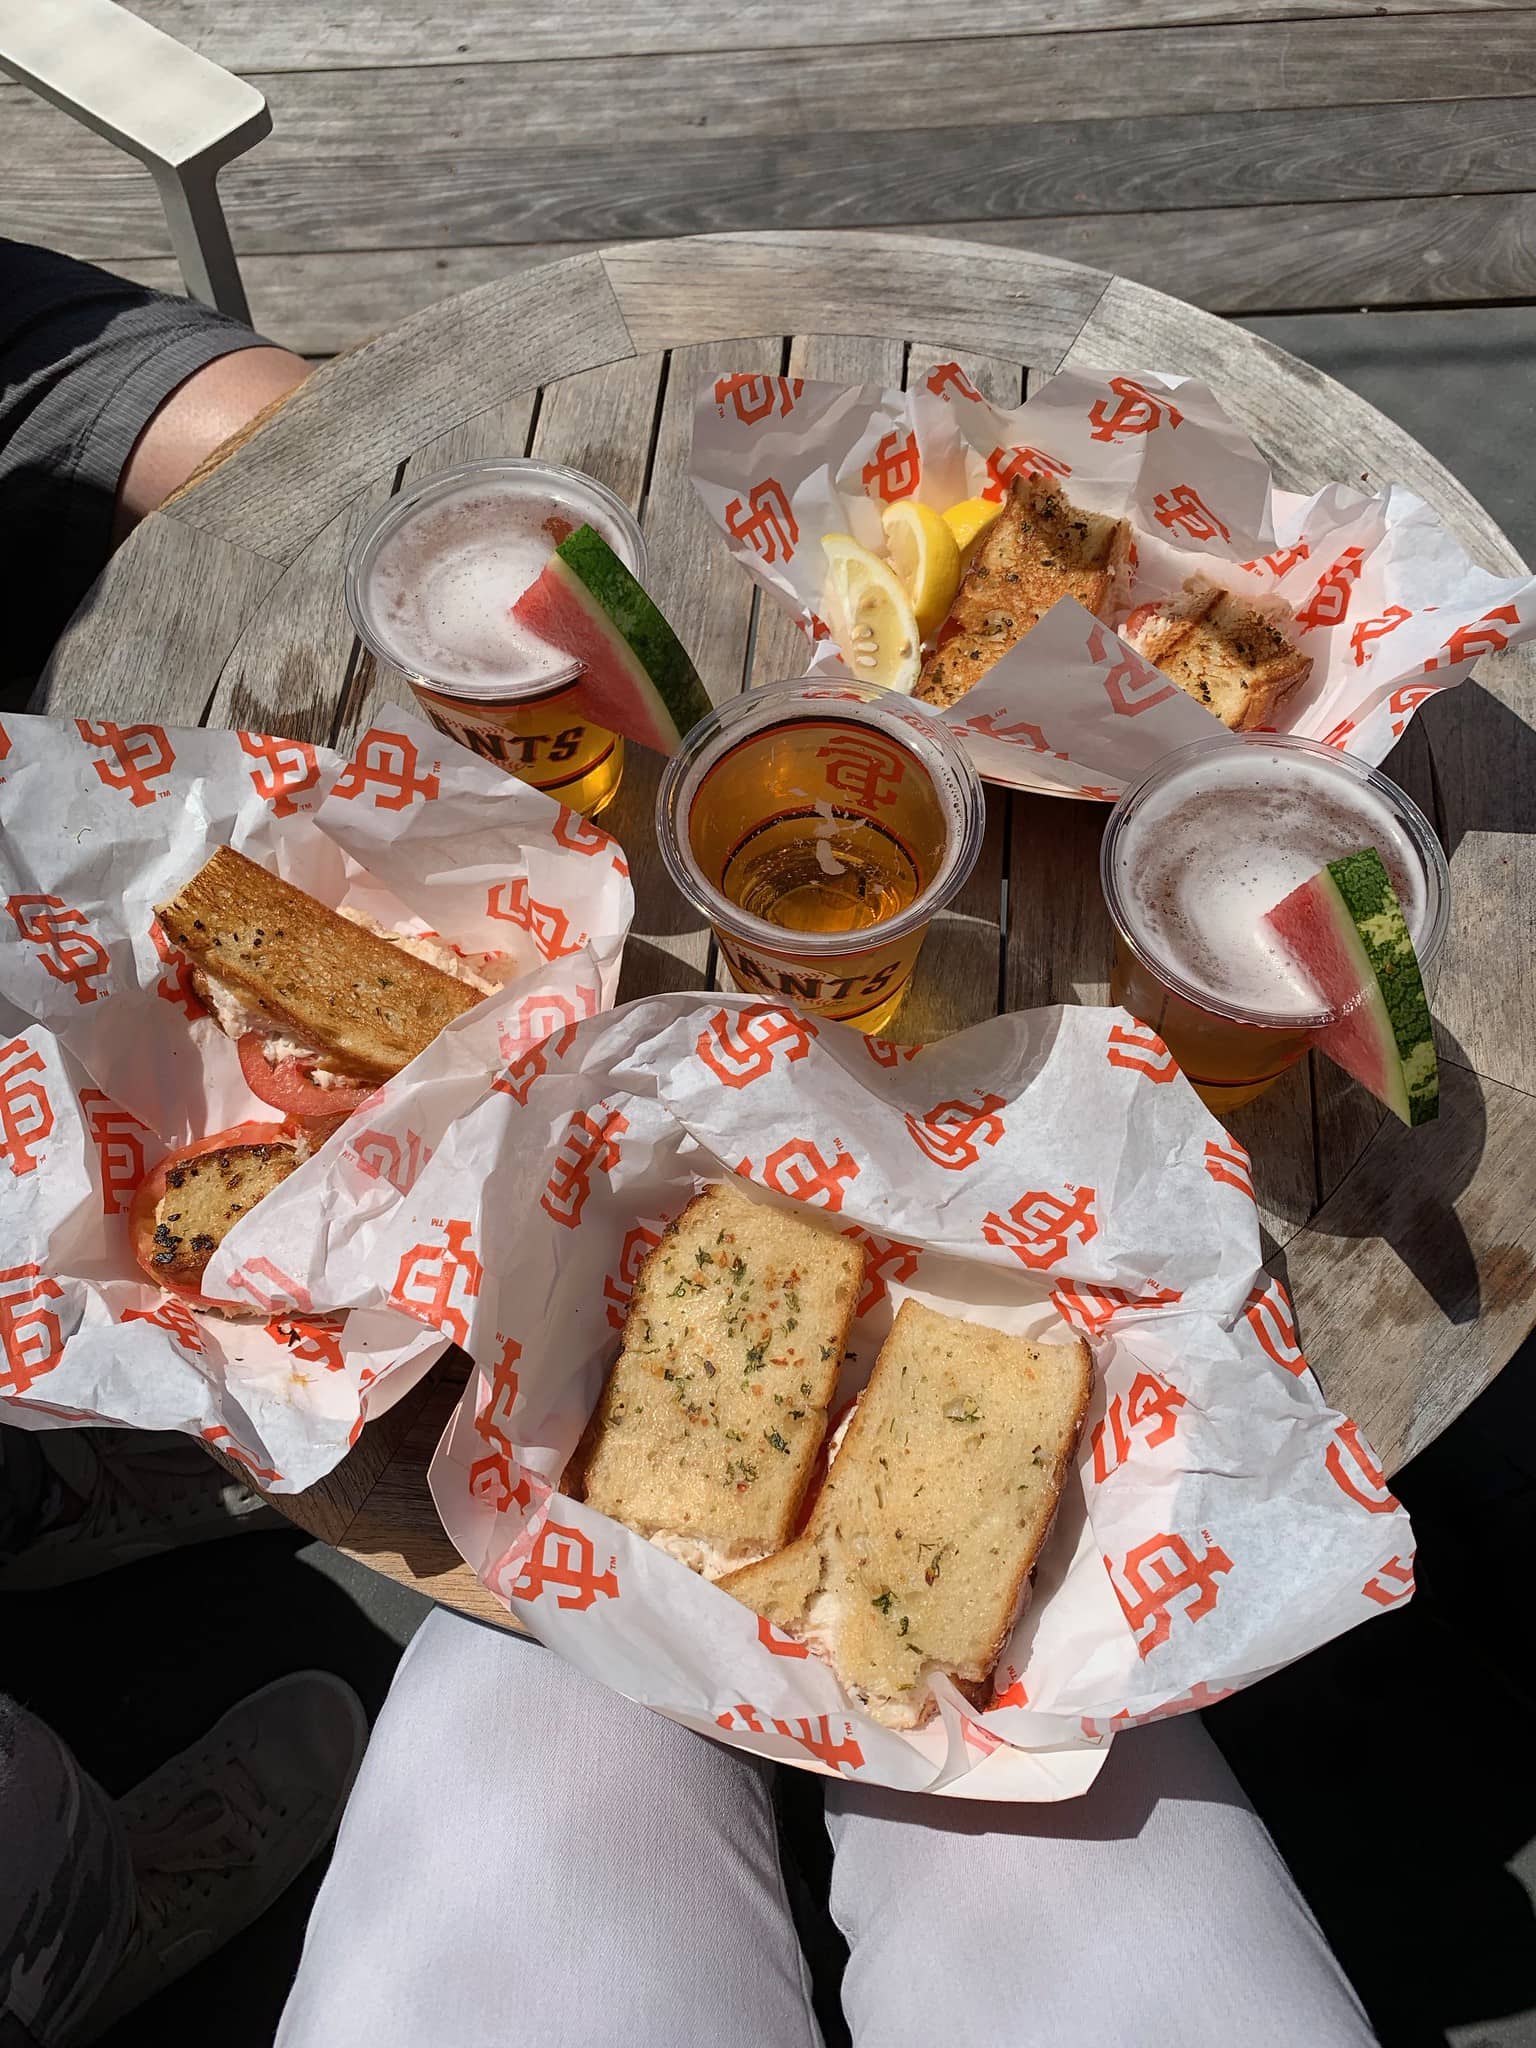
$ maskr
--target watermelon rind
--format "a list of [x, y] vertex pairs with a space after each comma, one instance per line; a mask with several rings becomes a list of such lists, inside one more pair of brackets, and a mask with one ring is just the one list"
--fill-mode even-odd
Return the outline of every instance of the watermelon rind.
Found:
[[1370, 847], [1331, 862], [1269, 913], [1268, 921], [1340, 1015], [1317, 1033], [1319, 1048], [1381, 1099], [1404, 1123], [1415, 1127], [1436, 1118], [1439, 1108], [1439, 1077], [1430, 1009], [1416, 952], [1399, 902], [1378, 850]]
[[712, 709], [692, 660], [655, 603], [601, 535], [585, 524], [560, 543], [546, 569], [512, 609], [546, 639], [582, 660], [585, 672], [576, 685], [576, 699], [594, 721], [667, 755], [675, 752], [683, 736]]

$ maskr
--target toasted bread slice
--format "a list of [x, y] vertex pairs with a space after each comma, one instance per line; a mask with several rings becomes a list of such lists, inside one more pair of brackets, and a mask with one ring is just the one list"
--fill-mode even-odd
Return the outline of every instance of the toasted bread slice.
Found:
[[221, 846], [171, 899], [156, 912], [169, 941], [188, 955], [198, 969], [274, 1030], [326, 1055], [328, 1065], [362, 1082], [381, 1082], [395, 1075], [454, 1019], [480, 1002], [483, 993], [342, 916], [230, 848]]
[[1131, 544], [1131, 530], [1125, 521], [1076, 508], [1054, 480], [1031, 476], [1014, 480], [1004, 511], [986, 531], [940, 633], [938, 650], [926, 660], [913, 696], [942, 708], [956, 702], [1065, 595], [1074, 597], [1096, 616], [1102, 616]]
[[863, 1282], [864, 1251], [830, 1227], [803, 1215], [754, 1204], [727, 1183], [696, 1196], [646, 1259], [635, 1286], [621, 1350], [564, 1484], [568, 1490], [710, 1576], [787, 1543], [817, 1461], [849, 1327]]
[[1284, 613], [1264, 610], [1216, 586], [1198, 586], [1192, 593], [1135, 616], [1123, 633], [1128, 642], [1232, 730], [1246, 730], [1266, 723], [1274, 709], [1309, 678], [1313, 659], [1293, 647], [1284, 630]]
[[878, 1357], [804, 1534], [780, 1553], [722, 1578], [722, 1588], [825, 1656], [850, 1692], [887, 1726], [915, 1728], [934, 1710], [928, 1675], [943, 1671], [963, 1688], [980, 1688], [991, 1674], [1020, 1610], [1029, 1576], [1054, 1515], [1090, 1395], [1093, 1369], [1086, 1344], [1039, 1345], [905, 1302]]
[[303, 1152], [291, 1141], [279, 1140], [268, 1143], [240, 1144], [202, 1153], [170, 1169], [166, 1187], [153, 1213], [153, 1242], [145, 1267], [151, 1278], [197, 1289], [214, 1251], [239, 1218], [282, 1183], [299, 1165]]

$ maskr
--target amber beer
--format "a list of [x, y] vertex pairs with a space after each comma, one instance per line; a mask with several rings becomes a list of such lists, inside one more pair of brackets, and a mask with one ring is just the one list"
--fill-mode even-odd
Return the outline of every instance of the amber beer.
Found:
[[903, 999], [929, 922], [962, 886], [978, 854], [984, 822], [982, 791], [974, 769], [943, 726], [904, 696], [869, 686], [806, 680], [756, 688], [711, 714], [694, 729], [668, 767], [658, 795], [658, 840], [672, 879], [710, 922], [737, 987], [875, 1032], [888, 1022]]
[[610, 802], [623, 775], [623, 738], [587, 719], [578, 706], [581, 665], [541, 640], [512, 615], [511, 607], [542, 572], [558, 542], [581, 524], [592, 524], [642, 582], [647, 568], [643, 539], [628, 509], [602, 485], [574, 470], [519, 457], [473, 463], [436, 475], [389, 503], [354, 545], [346, 572], [346, 598], [357, 633], [374, 656], [404, 671], [423, 711], [441, 731], [572, 808], [593, 816]]
[[1263, 915], [1328, 861], [1370, 845], [1379, 850], [1401, 904], [1429, 985], [1449, 914], [1449, 878], [1444, 855], [1427, 820], [1404, 792], [1375, 770], [1329, 747], [1289, 736], [1254, 734], [1202, 742], [1169, 755], [1120, 799], [1109, 819], [1101, 847], [1101, 879], [1116, 935], [1111, 997], [1158, 1032], [1208, 1106], [1220, 1115], [1249, 1103], [1303, 1055], [1335, 1013], [1320, 1006], [1317, 991], [1272, 937]]

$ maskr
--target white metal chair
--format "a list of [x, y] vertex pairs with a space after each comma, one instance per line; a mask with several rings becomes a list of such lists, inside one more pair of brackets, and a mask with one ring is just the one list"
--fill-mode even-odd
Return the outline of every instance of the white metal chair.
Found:
[[166, 215], [173, 247], [189, 296], [243, 321], [249, 321], [248, 305], [215, 185], [220, 168], [267, 136], [273, 124], [264, 98], [256, 89], [109, 0], [0, 0], [0, 67], [146, 165], [155, 180]]

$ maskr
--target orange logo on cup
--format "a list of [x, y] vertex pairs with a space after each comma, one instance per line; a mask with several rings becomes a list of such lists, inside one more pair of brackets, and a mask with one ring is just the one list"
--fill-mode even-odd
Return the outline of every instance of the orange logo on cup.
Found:
[[1397, 1556], [1387, 1561], [1381, 1568], [1362, 1588], [1363, 1595], [1382, 1607], [1391, 1607], [1401, 1603], [1411, 1596], [1415, 1589], [1413, 1554], [1407, 1556]]

